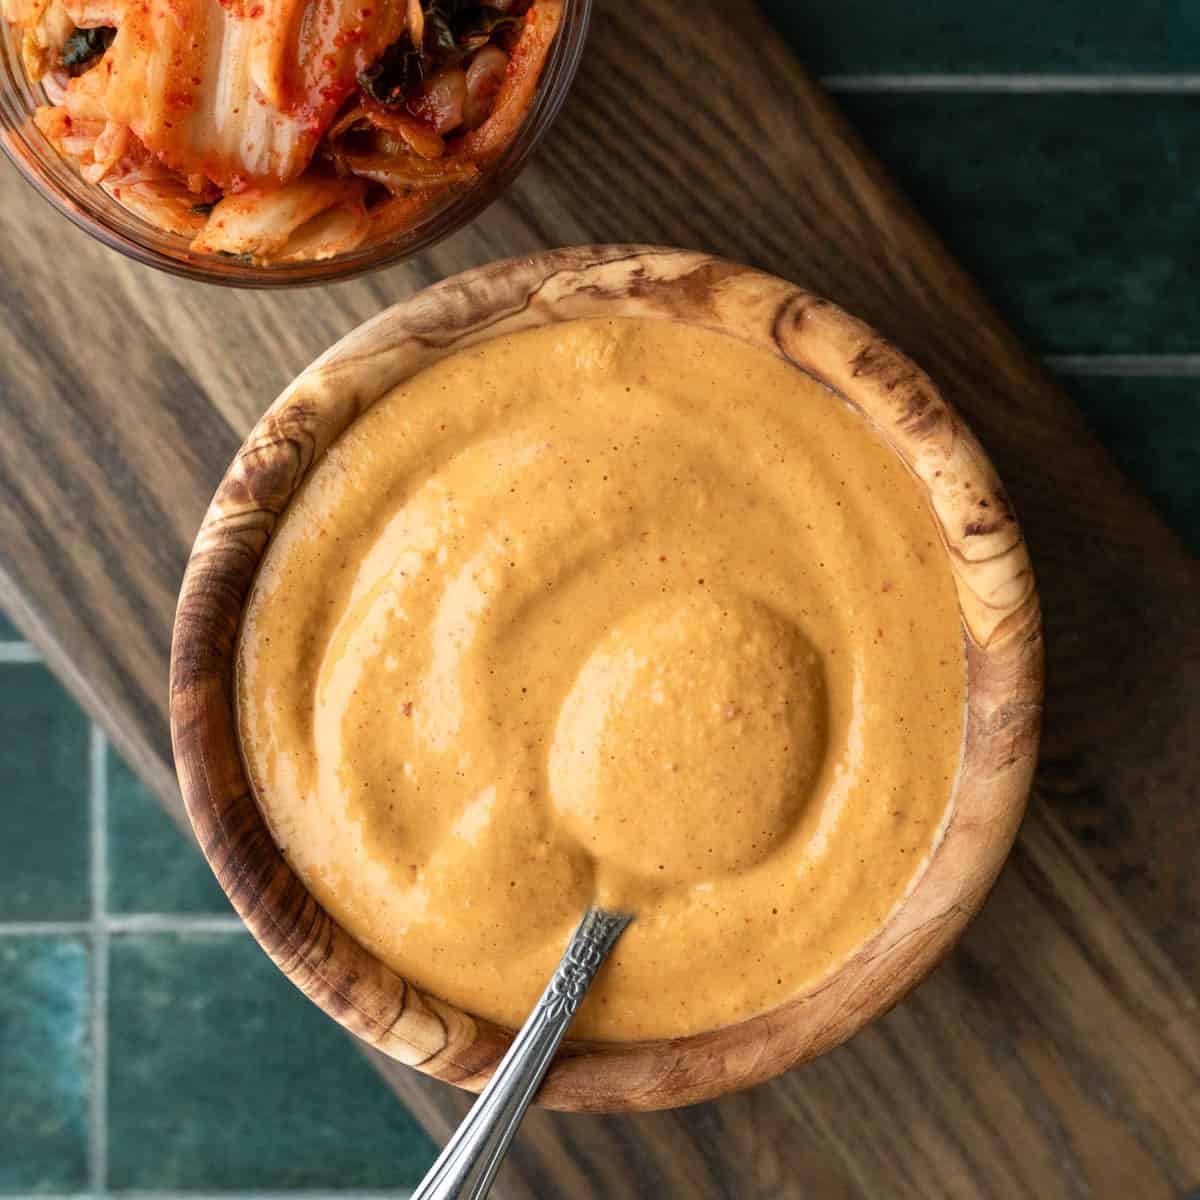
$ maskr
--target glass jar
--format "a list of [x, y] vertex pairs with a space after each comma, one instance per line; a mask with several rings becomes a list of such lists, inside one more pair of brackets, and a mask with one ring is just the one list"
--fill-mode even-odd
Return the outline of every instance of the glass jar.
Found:
[[299, 286], [344, 280], [398, 262], [438, 242], [475, 218], [507, 188], [542, 138], [561, 107], [579, 65], [590, 19], [592, 0], [565, 0], [562, 21], [525, 120], [502, 156], [471, 186], [448, 197], [445, 203], [405, 231], [324, 260], [260, 266], [216, 253], [192, 251], [187, 238], [161, 231], [123, 207], [98, 186], [87, 184], [49, 143], [33, 122], [33, 111], [48, 101], [40, 85], [29, 82], [21, 65], [17, 32], [0, 17], [0, 147], [36, 190], [70, 220], [103, 243], [140, 262], [188, 278], [237, 287]]

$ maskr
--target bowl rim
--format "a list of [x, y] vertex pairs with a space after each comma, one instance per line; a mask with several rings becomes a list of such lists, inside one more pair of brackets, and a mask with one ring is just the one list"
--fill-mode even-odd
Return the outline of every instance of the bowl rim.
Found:
[[[307, 287], [347, 281], [399, 263], [427, 250], [477, 219], [508, 190], [549, 131], [567, 98], [581, 63], [592, 16], [593, 0], [563, 0], [562, 20], [528, 112], [500, 158], [476, 182], [438, 207], [416, 226], [385, 241], [322, 260], [259, 266], [212, 253], [193, 252], [183, 238], [159, 230], [111, 198], [100, 186], [86, 183], [32, 123], [29, 105], [38, 102], [41, 87], [28, 80], [16, 57], [10, 25], [0, 16], [0, 149], [28, 184], [59, 213], [103, 245], [139, 263], [185, 279], [235, 288]], [[3, 80], [11, 76], [11, 90]]]
[[769, 1011], [729, 1026], [681, 1038], [625, 1043], [565, 1042], [538, 1096], [547, 1107], [592, 1111], [656, 1109], [701, 1101], [760, 1082], [839, 1044], [896, 1003], [942, 958], [981, 905], [1008, 854], [1025, 808], [1040, 732], [1043, 674], [1040, 612], [1029, 557], [1007, 497], [984, 451], [926, 374], [893, 346], [831, 303], [776, 277], [701, 253], [642, 246], [594, 246], [557, 250], [479, 267], [427, 288], [356, 328], [301, 373], [257, 422], [224, 477], [199, 530], [181, 588], [171, 654], [170, 715], [175, 760], [185, 803], [202, 849], [232, 903], [268, 955], [320, 1008], [374, 1047], [439, 1079], [478, 1091], [509, 1046], [510, 1032], [417, 990], [362, 947], [320, 907], [277, 850], [253, 796], [240, 756], [233, 702], [234, 664], [242, 608], [277, 519], [316, 459], [364, 409], [418, 369], [471, 344], [518, 330], [587, 316], [632, 316], [682, 321], [748, 340], [820, 381], [867, 418], [925, 487], [957, 588], [964, 638], [967, 684], [963, 758], [943, 832], [923, 870], [880, 930], [816, 986]]

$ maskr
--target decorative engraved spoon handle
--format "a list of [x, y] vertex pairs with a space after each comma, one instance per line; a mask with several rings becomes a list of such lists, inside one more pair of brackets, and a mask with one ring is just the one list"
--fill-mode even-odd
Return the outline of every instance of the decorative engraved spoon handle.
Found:
[[631, 915], [589, 908], [573, 935], [547, 987], [490, 1080], [426, 1177], [412, 1194], [412, 1200], [479, 1200], [487, 1194], [505, 1153], [599, 967], [631, 919]]

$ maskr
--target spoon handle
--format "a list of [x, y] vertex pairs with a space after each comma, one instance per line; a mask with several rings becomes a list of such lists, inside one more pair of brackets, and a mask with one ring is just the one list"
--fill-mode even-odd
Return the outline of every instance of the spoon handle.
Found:
[[412, 1200], [482, 1200], [487, 1194], [505, 1153], [599, 967], [632, 917], [592, 907], [585, 913], [537, 1005], [516, 1036], [497, 1069], [423, 1181], [412, 1194]]

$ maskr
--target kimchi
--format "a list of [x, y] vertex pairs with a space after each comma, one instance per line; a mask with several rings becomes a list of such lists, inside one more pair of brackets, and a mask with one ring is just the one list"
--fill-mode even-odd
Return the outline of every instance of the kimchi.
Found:
[[35, 123], [59, 154], [131, 212], [163, 231], [188, 238], [192, 248], [265, 264], [324, 259], [410, 228], [456, 192], [469, 186], [503, 153], [525, 118], [561, 20], [563, 0], [496, 0], [486, 6], [452, 0], [0, 0], [18, 38], [23, 68], [51, 102], [35, 110]]

